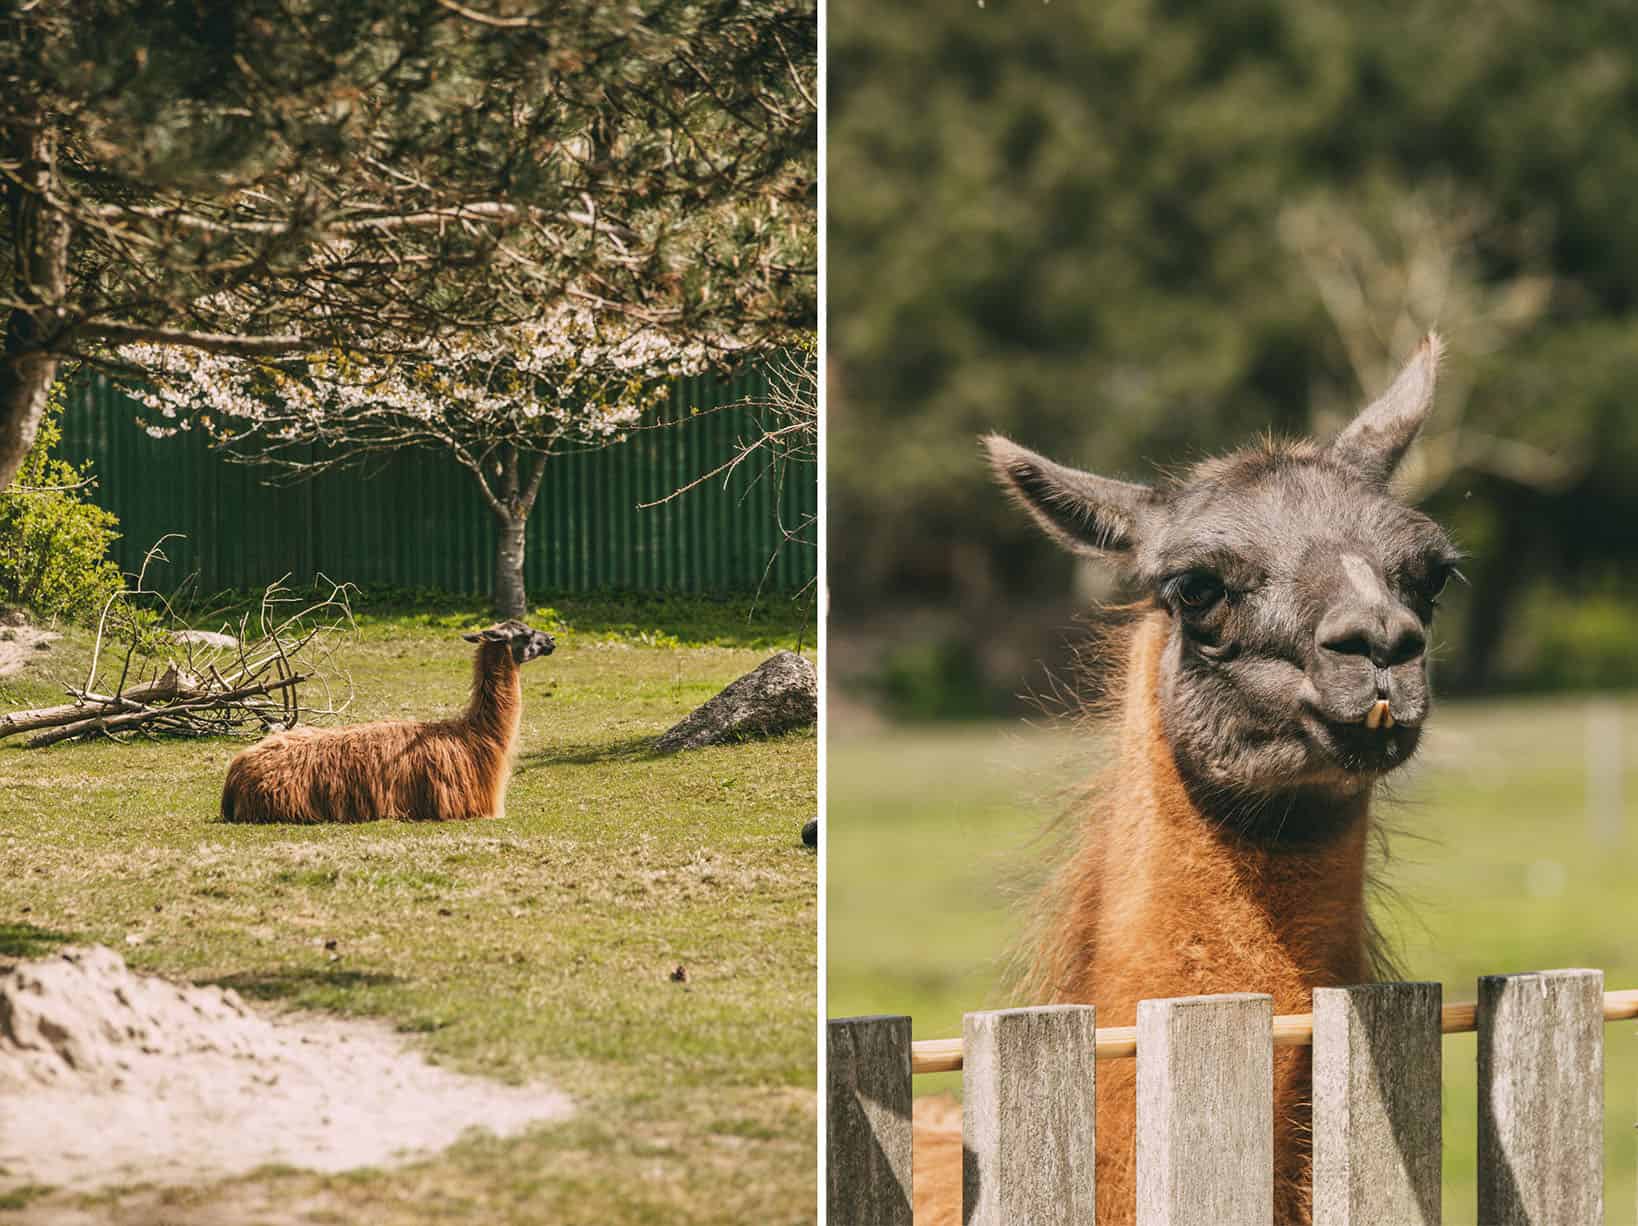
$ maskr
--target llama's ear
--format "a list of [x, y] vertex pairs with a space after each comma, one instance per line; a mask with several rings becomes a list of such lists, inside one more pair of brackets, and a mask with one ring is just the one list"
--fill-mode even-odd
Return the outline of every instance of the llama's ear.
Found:
[[1048, 535], [1072, 552], [1094, 556], [1131, 550], [1137, 542], [1142, 511], [1155, 500], [1153, 491], [1147, 486], [1110, 479], [1060, 465], [998, 435], [987, 436], [983, 441], [996, 476], [1016, 502], [1026, 509]]
[[1331, 446], [1331, 456], [1375, 482], [1386, 483], [1430, 413], [1443, 342], [1436, 333], [1429, 333], [1383, 395], [1360, 412]]

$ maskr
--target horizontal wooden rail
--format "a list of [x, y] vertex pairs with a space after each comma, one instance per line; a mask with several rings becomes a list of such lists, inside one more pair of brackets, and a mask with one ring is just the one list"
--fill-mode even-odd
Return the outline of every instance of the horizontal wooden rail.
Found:
[[[911, 1070], [914, 1075], [958, 1071], [963, 1067], [962, 1038], [918, 1040], [912, 1044]], [[1137, 1026], [1099, 1028], [1095, 1033], [1095, 1059], [1133, 1058], [1137, 1049]], [[1311, 1013], [1276, 1016], [1273, 1020], [1273, 1044], [1275, 1048], [1312, 1045], [1313, 1018]], [[1606, 1023], [1638, 1018], [1638, 988], [1604, 993], [1603, 1015]], [[1446, 1034], [1476, 1031], [1477, 1002], [1459, 1002], [1443, 1006], [1440, 1029]]]

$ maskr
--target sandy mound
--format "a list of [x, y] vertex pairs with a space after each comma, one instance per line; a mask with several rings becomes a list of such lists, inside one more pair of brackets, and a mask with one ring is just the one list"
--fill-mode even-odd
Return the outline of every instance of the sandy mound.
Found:
[[58, 633], [42, 630], [30, 625], [21, 610], [0, 608], [0, 679], [13, 675], [38, 658], [40, 654], [50, 650], [50, 644], [61, 637]]
[[434, 1068], [386, 1026], [320, 1019], [265, 1018], [228, 990], [182, 985], [132, 972], [114, 951], [95, 945], [20, 964], [0, 979], [0, 1190], [33, 1184], [84, 1190], [120, 1183], [195, 1183], [275, 1163], [323, 1172], [382, 1165], [443, 1149], [473, 1127], [505, 1136], [570, 1113], [568, 1098], [543, 1086], [511, 1087]]

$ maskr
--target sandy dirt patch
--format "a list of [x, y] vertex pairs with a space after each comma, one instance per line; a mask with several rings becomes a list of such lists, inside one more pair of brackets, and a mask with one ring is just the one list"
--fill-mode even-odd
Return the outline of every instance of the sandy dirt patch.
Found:
[[21, 963], [0, 979], [0, 1192], [36, 1184], [80, 1192], [118, 1184], [195, 1184], [234, 1175], [271, 1163], [326, 1172], [405, 1161], [444, 1149], [475, 1127], [503, 1137], [571, 1113], [568, 1097], [544, 1085], [508, 1086], [431, 1066], [386, 1025], [310, 1017], [262, 1015], [229, 990], [180, 984], [130, 971], [115, 951], [95, 945]]
[[27, 665], [40, 659], [50, 650], [50, 644], [62, 636], [30, 625], [20, 610], [0, 609], [0, 679], [17, 674]]

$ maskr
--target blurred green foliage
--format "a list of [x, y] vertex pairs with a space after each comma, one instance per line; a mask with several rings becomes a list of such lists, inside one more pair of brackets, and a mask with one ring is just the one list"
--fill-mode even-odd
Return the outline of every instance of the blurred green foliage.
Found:
[[953, 640], [936, 639], [906, 643], [888, 652], [883, 660], [875, 695], [889, 715], [902, 720], [977, 718], [992, 714], [998, 703], [988, 689], [972, 653]]
[[11, 487], [0, 493], [0, 605], [21, 606], [42, 617], [84, 617], [95, 614], [122, 582], [117, 566], [106, 557], [109, 547], [117, 537], [117, 517], [89, 501], [88, 472], [52, 455], [61, 440], [60, 418], [64, 407], [63, 384], [54, 385], [32, 448]]
[[1638, 374], [1638, 235], [1628, 203], [1638, 176], [1638, 80], [1630, 53], [1631, 10], [1609, 2], [1582, 5], [1242, 0], [1212, 6], [1125, 0], [1090, 6], [1038, 3], [872, 5], [840, 0], [830, 8], [829, 233], [832, 388], [829, 417], [832, 621], [842, 633], [897, 603], [959, 608], [958, 641], [1007, 625], [1019, 603], [1066, 598], [1073, 569], [989, 488], [975, 436], [996, 428], [1073, 463], [1139, 479], [1266, 431], [1327, 431], [1372, 393], [1421, 327], [1444, 331], [1450, 351], [1419, 493], [1473, 553], [1470, 590], [1447, 608], [1444, 684], [1469, 690], [1528, 683], [1608, 683], [1599, 618], [1570, 613], [1541, 641], [1554, 659], [1522, 660], [1509, 644], [1526, 605], [1568, 609], [1636, 552], [1638, 417], [1629, 399]]
[[1533, 591], [1518, 613], [1510, 654], [1517, 657], [1509, 678], [1516, 687], [1548, 691], [1570, 689], [1638, 689], [1638, 651], [1634, 651], [1634, 627], [1638, 625], [1638, 592], [1616, 588], [1592, 593], [1576, 601], [1565, 602], [1545, 587]]

